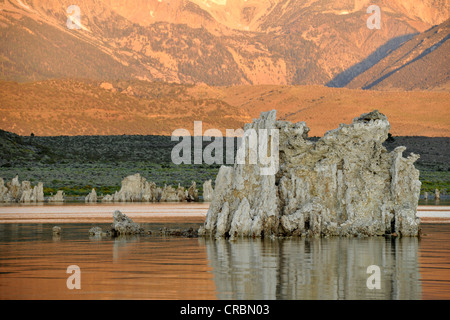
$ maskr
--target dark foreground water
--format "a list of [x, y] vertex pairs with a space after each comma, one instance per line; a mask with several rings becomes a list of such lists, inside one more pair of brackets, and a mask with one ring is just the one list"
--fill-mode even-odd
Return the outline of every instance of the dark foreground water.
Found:
[[[236, 241], [183, 238], [165, 238], [155, 234], [150, 235], [111, 239], [89, 237], [88, 231], [92, 224], [67, 223], [62, 225], [63, 231], [61, 237], [53, 237], [52, 232], [53, 224], [38, 224], [2, 223], [0, 227], [0, 299], [450, 299], [450, 224], [423, 224], [424, 237], [389, 240], [384, 238], [356, 239], [339, 238], [306, 240], [302, 239], [268, 240], [250, 239]], [[80, 269], [80, 279], [81, 289], [67, 289], [67, 279], [71, 274], [66, 273], [69, 265], [77, 265]], [[371, 264], [379, 267], [380, 289], [368, 289], [367, 279], [372, 275], [367, 269]], [[163, 225], [146, 223], [143, 228], [157, 230]], [[174, 223], [182, 228], [197, 224]]]

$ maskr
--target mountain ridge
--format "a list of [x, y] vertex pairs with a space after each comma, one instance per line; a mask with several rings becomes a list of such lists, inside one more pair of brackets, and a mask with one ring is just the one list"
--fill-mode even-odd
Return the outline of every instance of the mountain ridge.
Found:
[[[97, 80], [138, 79], [152, 81], [159, 80], [167, 82], [216, 85], [281, 84], [299, 85], [324, 84], [332, 80], [335, 76], [361, 61], [392, 39], [419, 33], [442, 21], [443, 17], [448, 16], [448, 1], [428, 0], [404, 4], [395, 0], [381, 0], [382, 26], [380, 30], [369, 30], [366, 25], [368, 1], [336, 1], [331, 4], [322, 0], [303, 2], [283, 0], [237, 0], [223, 2], [198, 0], [140, 0], [131, 5], [131, 0], [79, 0], [82, 30], [69, 30], [66, 25], [68, 14], [65, 10], [73, 3], [68, 0], [49, 0], [44, 3], [36, 0], [5, 0], [0, 6], [0, 34], [2, 38], [0, 49], [0, 79], [14, 81], [33, 81], [57, 78], [89, 78]], [[389, 50], [395, 50], [402, 42], [391, 43]], [[248, 21], [248, 27], [243, 25], [243, 21]]]
[[450, 50], [450, 18], [447, 21], [439, 25], [435, 26], [405, 42], [399, 47], [391, 52], [368, 70], [360, 74], [351, 81], [347, 86], [349, 88], [357, 88], [381, 90], [393, 90], [397, 89], [416, 90], [439, 90], [450, 91], [450, 58], [448, 54]]

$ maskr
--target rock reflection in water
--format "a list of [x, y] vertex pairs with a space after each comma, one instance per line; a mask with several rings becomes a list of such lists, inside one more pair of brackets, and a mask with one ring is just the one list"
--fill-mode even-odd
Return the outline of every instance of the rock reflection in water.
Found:
[[[199, 239], [206, 245], [208, 258], [213, 269], [218, 299], [422, 299], [418, 258], [419, 239], [406, 237], [399, 239], [371, 238], [367, 239], [345, 238], [317, 239], [280, 239], [276, 240], [240, 239], [236, 241], [205, 239]], [[371, 274], [366, 273], [369, 265], [378, 265], [381, 271], [381, 289], [368, 289], [366, 283]]]
[[115, 263], [121, 260], [122, 259], [126, 259], [127, 256], [135, 250], [136, 244], [140, 240], [140, 236], [138, 235], [121, 235], [114, 238], [113, 247], [113, 262]]

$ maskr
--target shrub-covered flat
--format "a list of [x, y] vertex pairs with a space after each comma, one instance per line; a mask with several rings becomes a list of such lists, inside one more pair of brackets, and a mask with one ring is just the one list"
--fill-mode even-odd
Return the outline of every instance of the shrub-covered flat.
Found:
[[[21, 181], [28, 180], [34, 185], [39, 181], [43, 182], [45, 195], [55, 194], [57, 190], [63, 190], [67, 196], [85, 197], [94, 187], [99, 195], [110, 194], [120, 189], [121, 180], [126, 176], [137, 173], [162, 187], [166, 184], [174, 186], [180, 184], [185, 187], [191, 186], [192, 180], [196, 182], [201, 194], [203, 181], [210, 179], [214, 180], [220, 165], [190, 164], [175, 165], [171, 159], [171, 151], [178, 141], [172, 141], [170, 136], [131, 135], [109, 136], [57, 136], [53, 137], [21, 136], [5, 131], [0, 131], [0, 175], [6, 182], [18, 174]], [[437, 188], [444, 194], [448, 193], [450, 186], [450, 138], [408, 137], [392, 137], [384, 144], [389, 151], [401, 145], [407, 146], [406, 154], [413, 152], [421, 155], [416, 164], [421, 173], [422, 192], [433, 192]], [[211, 143], [204, 141], [203, 147]]]

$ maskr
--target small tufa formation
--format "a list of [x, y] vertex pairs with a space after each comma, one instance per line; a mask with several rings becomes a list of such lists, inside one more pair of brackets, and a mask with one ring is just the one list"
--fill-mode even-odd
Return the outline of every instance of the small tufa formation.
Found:
[[51, 194], [47, 201], [50, 202], [64, 202], [65, 200], [65, 194], [62, 190], [58, 190], [56, 194], [55, 195]]
[[209, 202], [212, 200], [214, 191], [212, 185], [212, 180], [208, 180], [204, 182], [203, 187], [203, 201], [208, 202]]
[[195, 189], [195, 181], [193, 184], [187, 191], [179, 184], [176, 190], [174, 187], [166, 185], [162, 189], [153, 182], [148, 181], [138, 173], [126, 177], [122, 180], [121, 189], [113, 195], [105, 195], [102, 200], [104, 202], [154, 202], [158, 201], [163, 202], [179, 202], [188, 200], [189, 201], [198, 201], [198, 190]]
[[156, 185], [152, 182], [149, 182], [143, 177], [138, 173], [137, 174], [128, 176], [122, 180], [121, 188], [118, 192], [116, 191], [114, 195], [109, 197], [105, 196], [103, 201], [128, 202], [143, 201], [155, 201], [157, 197]]
[[88, 203], [93, 203], [97, 202], [97, 194], [94, 188], [93, 188], [91, 192], [85, 197], [85, 202]]
[[436, 188], [435, 191], [435, 200], [440, 200], [440, 193], [439, 189]]
[[189, 188], [186, 193], [186, 200], [189, 201], [198, 201], [199, 199], [198, 193], [198, 189], [196, 187], [196, 182], [194, 181], [192, 181], [192, 185]]
[[171, 186], [169, 186], [165, 185], [161, 193], [161, 195], [159, 199], [160, 202], [175, 202], [179, 201], [179, 198], [177, 189], [176, 189]]
[[61, 227], [57, 226], [54, 226], [52, 229], [53, 236], [54, 235], [60, 235], [61, 233]]
[[43, 183], [39, 182], [36, 186], [32, 187], [30, 181], [23, 181], [20, 184], [18, 175], [9, 182], [7, 182], [5, 187], [4, 179], [0, 178], [0, 202], [9, 202], [30, 203], [43, 202], [44, 200]]
[[144, 229], [138, 224], [132, 221], [132, 219], [127, 216], [119, 211], [120, 210], [116, 210], [113, 214], [113, 222], [111, 228], [111, 232], [113, 236], [122, 235], [140, 234], [144, 232]]
[[[385, 116], [376, 110], [354, 119], [352, 125], [342, 124], [337, 129], [329, 131], [315, 143], [307, 139], [309, 129], [304, 122], [294, 123], [276, 120], [276, 111], [263, 113], [251, 124], [246, 124], [245, 129], [276, 129], [279, 134], [279, 144], [270, 147], [278, 148], [279, 166], [276, 174], [262, 175], [263, 164], [251, 164], [246, 160], [245, 164], [236, 164], [232, 167], [222, 166], [216, 178], [214, 196], [208, 211], [205, 223], [199, 230], [199, 235], [217, 237], [312, 236], [373, 236], [391, 234], [406, 236], [419, 236], [420, 219], [416, 215], [420, 190], [419, 171], [413, 166], [419, 155], [412, 154], [406, 158], [401, 156], [406, 147], [398, 147], [389, 154], [382, 144], [387, 138], [390, 125]], [[249, 154], [247, 142], [237, 150]]]
[[89, 230], [89, 234], [92, 236], [97, 236], [97, 237], [106, 235], [107, 234], [103, 232], [102, 228], [97, 226], [98, 227], [93, 227]]

